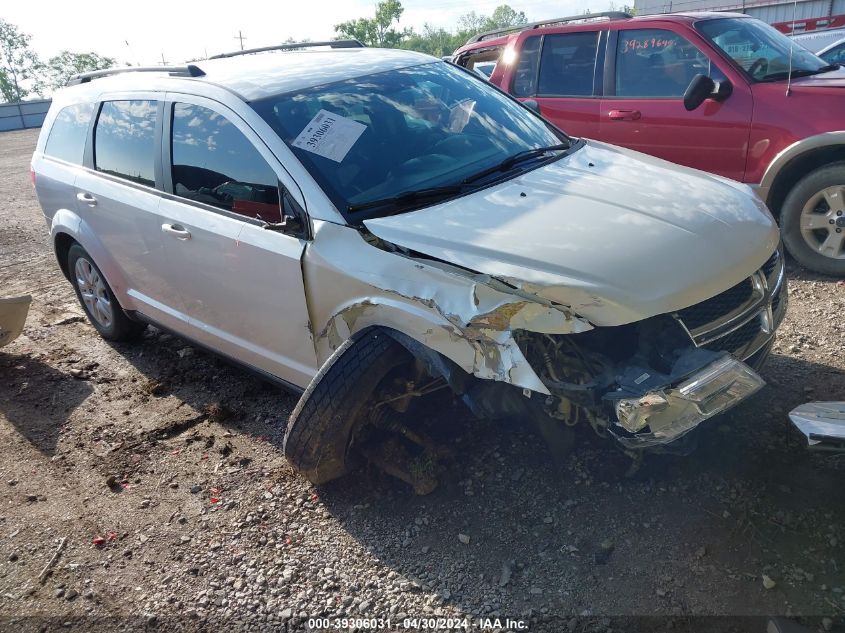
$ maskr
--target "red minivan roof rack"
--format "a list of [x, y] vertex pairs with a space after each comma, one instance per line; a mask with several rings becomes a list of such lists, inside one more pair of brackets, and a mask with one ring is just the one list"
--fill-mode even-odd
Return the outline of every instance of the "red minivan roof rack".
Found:
[[509, 33], [516, 32], [572, 22], [588, 21], [596, 19], [629, 19], [633, 17], [632, 15], [624, 12], [614, 11], [603, 12], [577, 15], [529, 23], [524, 25], [511, 27], [484, 32], [474, 36], [468, 40], [466, 44], [474, 43]]

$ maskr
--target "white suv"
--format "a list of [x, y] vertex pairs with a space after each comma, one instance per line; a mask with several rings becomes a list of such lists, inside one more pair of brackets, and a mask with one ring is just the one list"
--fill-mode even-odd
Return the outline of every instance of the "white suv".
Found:
[[424, 406], [427, 394], [449, 388], [479, 416], [532, 418], [547, 435], [568, 441], [571, 426], [581, 423], [614, 437], [627, 450], [671, 444], [700, 422], [739, 402], [763, 384], [754, 371], [768, 353], [785, 310], [786, 294], [776, 225], [766, 208], [744, 185], [605, 144], [569, 137], [478, 76], [441, 60], [412, 52], [362, 48], [354, 42], [334, 42], [293, 51], [234, 54], [182, 68], [133, 69], [86, 74], [55, 96], [33, 157], [33, 175], [60, 266], [73, 285], [93, 326], [108, 340], [130, 339], [152, 322], [304, 393], [288, 424], [284, 453], [316, 484], [338, 477], [363, 454], [424, 492], [432, 486], [430, 471], [417, 466], [433, 449], [406, 411]]

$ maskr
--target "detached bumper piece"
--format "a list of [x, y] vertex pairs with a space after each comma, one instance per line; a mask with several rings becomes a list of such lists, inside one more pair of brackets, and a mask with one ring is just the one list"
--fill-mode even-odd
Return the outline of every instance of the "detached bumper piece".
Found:
[[10, 298], [0, 298], [0, 347], [7, 345], [17, 338], [22, 332], [31, 302], [31, 296], [25, 296]]
[[618, 393], [612, 396], [617, 419], [611, 432], [625, 448], [644, 448], [667, 444], [676, 440], [705, 420], [721, 413], [734, 406], [760, 389], [765, 383], [757, 373], [745, 364], [727, 355], [716, 355], [715, 361], [710, 354], [702, 356], [703, 350], [697, 350], [678, 360], [673, 374], [677, 374], [694, 361], [708, 360], [692, 372], [684, 372], [683, 377], [656, 388], [650, 388], [648, 384], [667, 376], [656, 377], [646, 372], [633, 379], [626, 389], [641, 384], [648, 390], [638, 396], [626, 397]]
[[813, 402], [798, 406], [788, 414], [792, 424], [805, 436], [810, 450], [845, 452], [845, 402]]

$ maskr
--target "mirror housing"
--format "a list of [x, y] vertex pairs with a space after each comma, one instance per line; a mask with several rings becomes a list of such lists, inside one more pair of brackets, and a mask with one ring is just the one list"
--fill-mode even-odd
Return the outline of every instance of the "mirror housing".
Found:
[[729, 97], [732, 92], [732, 85], [728, 80], [716, 82], [709, 76], [702, 74], [697, 74], [692, 79], [683, 96], [683, 100], [684, 106], [687, 111], [692, 111], [698, 108], [706, 99], [711, 98], [717, 101], [723, 101]]
[[539, 103], [534, 99], [527, 99], [521, 102], [523, 105], [534, 112], [539, 115], [541, 114]]

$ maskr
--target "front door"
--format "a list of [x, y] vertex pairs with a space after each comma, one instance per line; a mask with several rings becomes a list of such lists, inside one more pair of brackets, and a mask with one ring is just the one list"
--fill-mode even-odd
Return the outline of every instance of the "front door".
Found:
[[160, 228], [171, 270], [171, 291], [180, 304], [181, 329], [186, 335], [229, 356], [298, 386], [308, 385], [318, 366], [310, 329], [300, 262], [306, 243], [303, 239], [263, 228], [264, 223], [280, 222], [280, 177], [284, 177], [273, 156], [247, 124], [229, 109], [208, 99], [171, 94], [173, 102], [168, 101], [163, 158], [166, 195], [161, 203], [161, 212], [165, 219]]
[[666, 29], [642, 29], [624, 28], [611, 32], [604, 97], [601, 102], [600, 139], [681, 164], [743, 181], [752, 115], [752, 96], [745, 81], [732, 79], [733, 93], [721, 103], [708, 98], [697, 110], [689, 112], [683, 106], [683, 95], [692, 78], [699, 73], [708, 74], [716, 81], [726, 80], [724, 72], [696, 46], [679, 34]]

